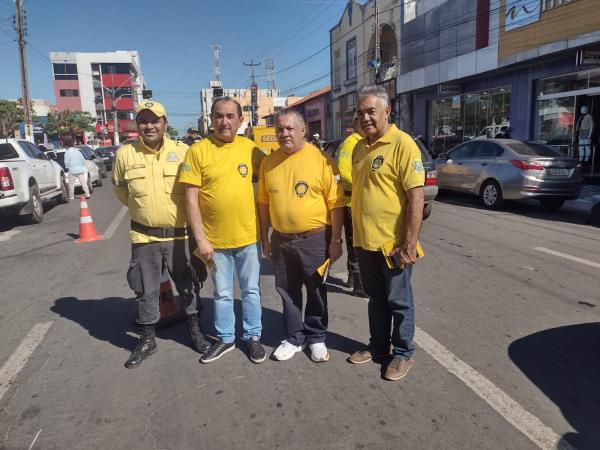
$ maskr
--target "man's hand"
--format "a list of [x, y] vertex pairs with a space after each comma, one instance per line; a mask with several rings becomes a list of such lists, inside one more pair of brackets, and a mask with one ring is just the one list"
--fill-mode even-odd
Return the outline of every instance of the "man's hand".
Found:
[[332, 264], [340, 258], [342, 254], [342, 246], [341, 242], [337, 242], [332, 240], [329, 245], [329, 249], [328, 249], [330, 261], [331, 265]]
[[196, 238], [198, 246], [197, 251], [203, 258], [207, 260], [211, 260], [214, 252], [214, 250], [212, 246], [209, 241], [205, 238], [201, 238], [201, 239]]
[[270, 259], [272, 255], [272, 250], [271, 243], [268, 238], [261, 241], [262, 249], [262, 250], [264, 257]]
[[404, 243], [399, 247], [394, 248], [390, 253], [389, 256], [395, 259], [400, 269], [404, 269], [404, 267], [413, 265], [416, 263], [417, 257], [416, 244], [408, 241], [404, 241]]

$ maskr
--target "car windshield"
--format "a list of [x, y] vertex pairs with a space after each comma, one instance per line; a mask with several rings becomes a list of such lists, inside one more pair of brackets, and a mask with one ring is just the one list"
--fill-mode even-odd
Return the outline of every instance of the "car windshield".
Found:
[[116, 151], [118, 147], [116, 146], [110, 146], [108, 147], [100, 147], [96, 149], [96, 153], [102, 156], [114, 154]]
[[65, 161], [64, 162], [65, 152], [59, 152], [61, 153], [56, 153], [56, 157], [55, 161], [64, 169], [66, 170]]
[[519, 155], [528, 156], [557, 157], [562, 157], [563, 155], [559, 152], [546, 145], [538, 143], [528, 142], [520, 142], [518, 143], [513, 143], [505, 144]]

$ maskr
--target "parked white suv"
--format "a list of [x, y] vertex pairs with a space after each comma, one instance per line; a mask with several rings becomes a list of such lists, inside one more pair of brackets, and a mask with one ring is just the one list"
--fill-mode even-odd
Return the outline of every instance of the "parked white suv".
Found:
[[19, 215], [22, 221], [27, 224], [40, 223], [43, 219], [43, 201], [49, 199], [56, 198], [59, 203], [68, 203], [68, 192], [64, 172], [60, 165], [53, 161], [31, 142], [20, 139], [0, 139], [0, 210], [5, 210]]

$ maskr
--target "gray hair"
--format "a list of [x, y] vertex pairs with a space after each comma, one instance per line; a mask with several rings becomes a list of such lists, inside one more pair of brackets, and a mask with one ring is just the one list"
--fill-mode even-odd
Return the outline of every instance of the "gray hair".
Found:
[[295, 116], [297, 120], [302, 127], [305, 127], [306, 125], [304, 118], [297, 110], [287, 108], [289, 109], [283, 109], [277, 112], [274, 117], [274, 123], [277, 123], [278, 120], [286, 116], [291, 115]]
[[360, 89], [358, 93], [358, 102], [360, 102], [364, 99], [370, 96], [376, 97], [383, 101], [386, 107], [390, 105], [389, 97], [386, 90], [381, 86], [373, 85], [371, 86], [366, 86]]
[[213, 116], [217, 104], [221, 102], [228, 101], [235, 103], [237, 107], [238, 116], [243, 117], [242, 108], [239, 102], [233, 98], [228, 96], [223, 96], [221, 97], [217, 97], [213, 99], [213, 102], [211, 106], [211, 116]]

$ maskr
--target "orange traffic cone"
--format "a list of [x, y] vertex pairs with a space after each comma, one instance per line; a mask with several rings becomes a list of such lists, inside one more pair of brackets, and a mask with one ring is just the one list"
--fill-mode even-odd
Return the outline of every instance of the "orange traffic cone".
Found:
[[157, 328], [163, 328], [171, 325], [183, 319], [184, 315], [181, 306], [174, 295], [170, 279], [167, 270], [164, 270], [161, 278], [159, 302], [160, 314], [160, 319], [157, 324]]
[[84, 195], [80, 195], [80, 218], [79, 239], [75, 240], [75, 243], [84, 243], [97, 241], [102, 239], [102, 236], [98, 235], [95, 228], [91, 214], [89, 211], [86, 199]]

